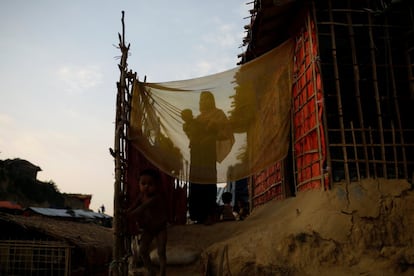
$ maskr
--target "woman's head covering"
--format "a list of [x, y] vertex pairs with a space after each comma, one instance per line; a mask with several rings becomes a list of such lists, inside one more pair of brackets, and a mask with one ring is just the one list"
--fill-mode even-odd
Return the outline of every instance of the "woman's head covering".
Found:
[[201, 113], [207, 111], [212, 110], [216, 108], [214, 95], [209, 91], [202, 91], [200, 95], [200, 97], [199, 108]]

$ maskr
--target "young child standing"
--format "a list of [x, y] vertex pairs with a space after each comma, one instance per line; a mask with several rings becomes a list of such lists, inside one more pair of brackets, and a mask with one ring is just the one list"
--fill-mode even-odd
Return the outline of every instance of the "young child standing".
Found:
[[151, 262], [150, 255], [150, 247], [153, 240], [155, 239], [156, 241], [160, 267], [160, 275], [165, 276], [166, 274], [166, 254], [167, 232], [167, 223], [168, 219], [165, 199], [162, 195], [161, 191], [161, 180], [159, 172], [153, 169], [146, 169], [140, 173], [139, 182], [139, 189], [140, 193], [138, 199], [132, 207], [128, 209], [127, 214], [132, 219], [136, 219], [138, 223], [139, 227], [142, 231], [139, 247], [139, 254], [143, 262], [144, 266], [150, 275], [155, 275], [154, 269]]
[[221, 206], [220, 215], [220, 220], [223, 221], [231, 221], [236, 219], [233, 213], [233, 208], [231, 204], [232, 198], [232, 193], [230, 192], [224, 192], [221, 197], [224, 205]]

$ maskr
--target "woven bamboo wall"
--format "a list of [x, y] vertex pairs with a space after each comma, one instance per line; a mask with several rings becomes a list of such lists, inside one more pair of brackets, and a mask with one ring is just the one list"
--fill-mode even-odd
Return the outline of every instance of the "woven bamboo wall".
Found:
[[251, 198], [253, 207], [256, 207], [274, 199], [278, 200], [286, 198], [285, 191], [285, 186], [283, 164], [283, 160], [258, 173], [251, 178], [254, 184], [252, 188], [252, 193]]
[[71, 261], [71, 247], [65, 243], [59, 242], [48, 241], [0, 240], [0, 275], [47, 275], [66, 276], [70, 275]]
[[414, 98], [412, 66], [414, 39], [413, 1], [346, 0], [328, 0], [324, 1], [314, 1], [314, 15], [317, 23], [321, 69], [323, 77], [324, 95], [326, 110], [329, 145], [329, 153], [331, 157], [332, 175], [334, 181], [344, 180], [348, 183], [363, 178], [399, 178], [412, 179], [414, 164], [414, 122], [412, 118]]
[[296, 191], [301, 191], [324, 187], [329, 184], [325, 182], [326, 160], [326, 149], [324, 125], [322, 115], [324, 110], [323, 99], [323, 88], [321, 84], [321, 76], [318, 64], [318, 45], [316, 35], [316, 30], [314, 22], [308, 12], [303, 21], [303, 26], [295, 36], [296, 44], [294, 56], [294, 80], [292, 90], [292, 126], [293, 162], [295, 185]]
[[271, 172], [264, 171], [252, 178], [252, 188], [254, 207], [272, 199], [285, 197], [281, 188], [274, 194], [275, 186], [286, 187], [290, 186], [284, 179], [291, 173], [296, 191], [312, 188], [327, 187], [333, 182], [344, 181], [348, 183], [366, 178], [406, 179], [412, 182], [414, 177], [414, 122], [412, 118], [414, 99], [414, 82], [413, 71], [414, 49], [414, 1], [352, 0], [326, 0], [322, 1], [310, 1], [310, 16], [302, 21], [300, 33], [296, 34], [295, 73], [292, 120], [293, 170], [284, 171], [279, 178], [285, 184], [269, 181], [266, 176]]

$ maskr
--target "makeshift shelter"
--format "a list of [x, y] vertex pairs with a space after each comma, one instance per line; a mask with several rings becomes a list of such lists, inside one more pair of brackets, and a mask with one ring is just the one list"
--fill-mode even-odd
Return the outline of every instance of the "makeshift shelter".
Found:
[[111, 228], [100, 226], [95, 223], [84, 223], [46, 217], [14, 215], [2, 213], [0, 216], [0, 226], [2, 230], [0, 236], [0, 275], [108, 275], [109, 266], [111, 262], [113, 242], [113, 233]]
[[292, 89], [292, 129], [289, 156], [284, 160], [253, 176], [251, 180], [252, 204], [256, 206], [275, 198], [283, 198], [302, 190], [319, 187], [327, 188], [335, 182], [342, 181], [349, 183], [366, 178], [400, 178], [412, 181], [413, 173], [413, 123], [411, 119], [411, 109], [414, 99], [412, 81], [413, 3], [409, 1], [352, 0], [336, 1], [277, 1], [263, 0], [254, 2], [250, 24], [246, 25], [247, 35], [244, 40], [247, 50], [240, 55], [242, 64], [263, 55], [287, 39], [295, 37], [294, 63], [294, 79]]
[[23, 213], [23, 209], [22, 206], [14, 202], [8, 201], [0, 201], [0, 212], [8, 213], [13, 214], [19, 214]]
[[[243, 42], [247, 48], [240, 56], [240, 67], [213, 76], [185, 81], [162, 83], [150, 83], [138, 80], [136, 75], [127, 69], [126, 62], [129, 47], [124, 45], [124, 36], [119, 40], [123, 56], [120, 63], [121, 75], [118, 89], [115, 149], [115, 169], [117, 177], [115, 185], [115, 232], [124, 234], [126, 222], [121, 219], [117, 210], [128, 205], [128, 194], [132, 189], [129, 184], [131, 151], [141, 161], [140, 165], [158, 167], [169, 177], [184, 181], [191, 180], [188, 170], [189, 154], [184, 148], [179, 137], [185, 122], [180, 115], [185, 108], [197, 113], [197, 96], [203, 91], [212, 91], [229, 117], [229, 126], [235, 138], [229, 150], [217, 144], [217, 156], [224, 152], [217, 168], [217, 180], [233, 181], [242, 178], [249, 178], [251, 207], [255, 207], [276, 198], [281, 199], [309, 189], [327, 189], [337, 181], [343, 181], [348, 185], [363, 178], [405, 179], [412, 181], [414, 166], [413, 122], [411, 117], [414, 95], [412, 65], [414, 36], [413, 1], [352, 0], [294, 1], [255, 0], [251, 12], [251, 23], [245, 26], [247, 35]], [[115, 249], [115, 260], [119, 261], [126, 249], [121, 246]], [[194, 176], [197, 181], [204, 178], [201, 172]], [[120, 234], [117, 241], [121, 244], [122, 238]], [[170, 180], [170, 186], [177, 182]]]
[[[120, 66], [121, 74], [118, 86], [115, 140], [113, 152], [115, 159], [115, 191], [114, 224], [118, 248], [114, 249], [114, 257], [117, 263], [126, 250], [122, 235], [136, 235], [134, 222], [124, 220], [121, 216], [121, 209], [127, 208], [138, 195], [137, 175], [139, 171], [147, 167], [158, 167], [162, 173], [165, 192], [169, 197], [170, 209], [175, 211], [170, 218], [172, 223], [185, 223], [186, 206], [182, 204], [175, 205], [176, 202], [185, 202], [186, 192], [182, 193], [184, 187], [175, 184], [190, 181], [202, 184], [233, 181], [246, 177], [286, 157], [288, 153], [290, 124], [290, 90], [292, 79], [292, 66], [293, 40], [288, 40], [261, 58], [231, 70], [210, 76], [187, 80], [164, 83], [150, 83], [138, 80], [137, 76], [126, 68], [126, 62], [129, 46], [124, 45], [124, 34], [120, 38], [120, 47], [122, 54]], [[201, 97], [205, 92], [212, 96], [213, 112], [201, 114], [202, 110]], [[207, 141], [208, 146], [198, 147], [194, 154], [197, 141]], [[208, 115], [209, 124], [203, 124], [197, 121]], [[213, 163], [204, 163], [205, 160], [213, 160]], [[185, 118], [185, 112], [190, 113], [190, 117]], [[173, 198], [176, 194], [179, 198]]]

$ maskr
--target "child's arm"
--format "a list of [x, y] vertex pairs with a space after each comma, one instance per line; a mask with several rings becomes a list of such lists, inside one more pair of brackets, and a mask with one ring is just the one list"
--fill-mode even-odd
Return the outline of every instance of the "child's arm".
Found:
[[129, 207], [125, 209], [125, 213], [129, 213], [138, 206], [140, 201], [139, 198], [134, 201], [132, 203]]
[[155, 196], [143, 201], [141, 201], [141, 204], [135, 207], [128, 212], [131, 215], [135, 215], [140, 216], [146, 209], [151, 208], [152, 205], [155, 204], [156, 198], [156, 196]]

